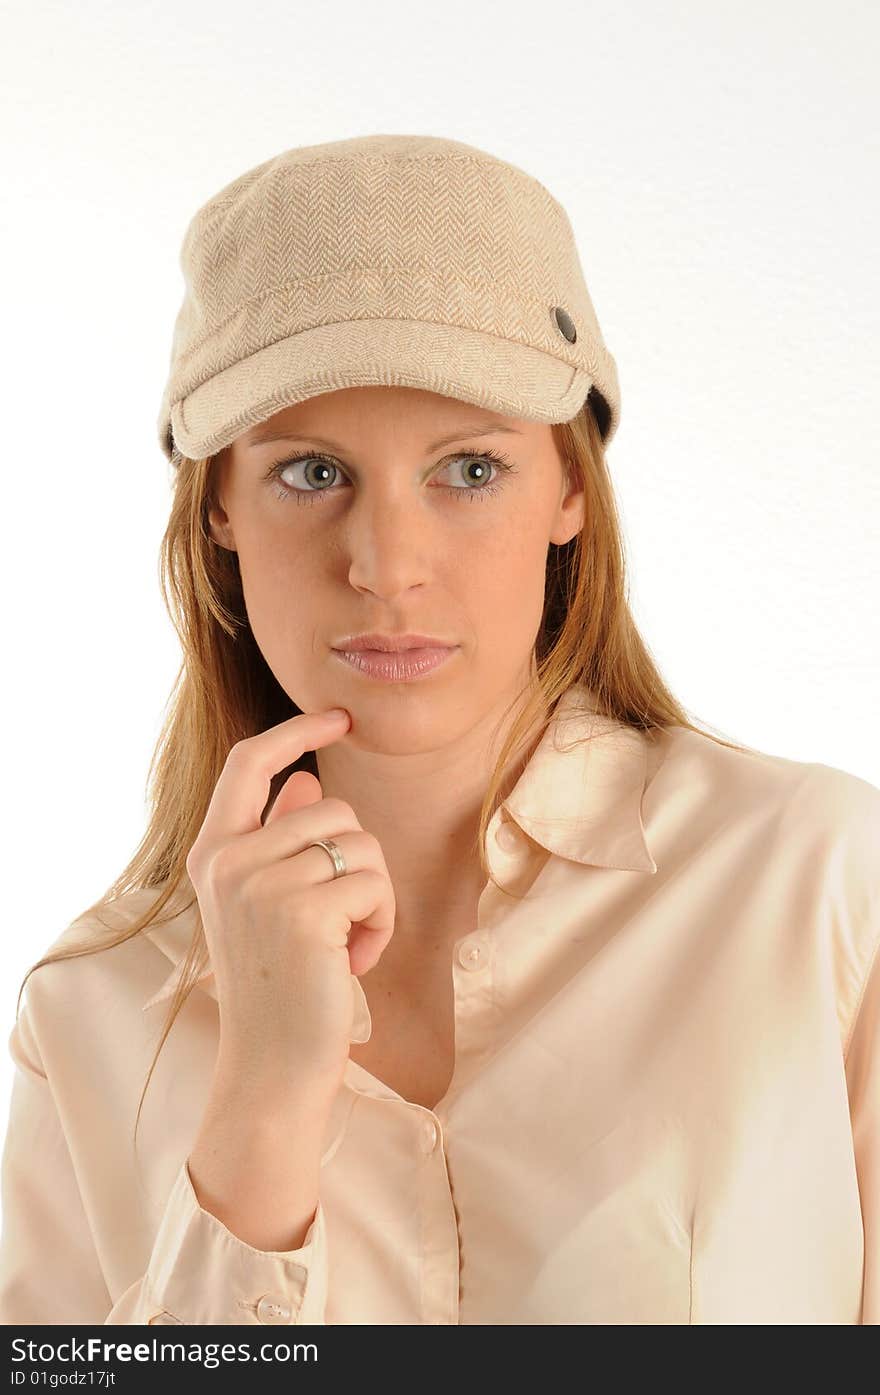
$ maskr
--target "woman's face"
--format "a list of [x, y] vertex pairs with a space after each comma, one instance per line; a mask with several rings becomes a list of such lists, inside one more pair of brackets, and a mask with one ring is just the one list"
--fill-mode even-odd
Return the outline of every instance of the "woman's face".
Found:
[[[550, 426], [504, 416], [430, 391], [370, 385], [325, 393], [285, 409], [238, 437], [219, 460], [215, 487], [218, 503], [208, 514], [213, 538], [238, 553], [248, 619], [259, 648], [283, 689], [304, 712], [342, 705], [352, 714], [351, 736], [390, 753], [433, 748], [506, 704], [532, 671], [532, 654], [542, 614], [548, 546], [568, 541], [582, 526], [583, 494], [570, 492]], [[380, 681], [353, 668], [333, 651], [345, 638], [365, 632], [419, 632], [457, 646], [445, 663], [415, 680]], [[504, 458], [499, 462], [479, 458], [487, 449]]]

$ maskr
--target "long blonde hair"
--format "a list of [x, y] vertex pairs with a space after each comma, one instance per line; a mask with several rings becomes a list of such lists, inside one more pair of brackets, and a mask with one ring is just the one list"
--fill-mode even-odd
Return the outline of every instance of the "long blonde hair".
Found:
[[[184, 964], [140, 1098], [134, 1133], [158, 1056], [178, 1014], [209, 958], [196, 898], [185, 864], [232, 744], [299, 713], [259, 651], [247, 619], [237, 553], [216, 544], [207, 526], [220, 454], [196, 460], [178, 456], [170, 516], [161, 545], [159, 585], [184, 653], [147, 775], [148, 817], [146, 832], [129, 863], [105, 893], [70, 924], [85, 931], [85, 943], [48, 953], [29, 968], [19, 989], [17, 1015], [29, 974], [47, 964], [113, 947], [180, 912], [180, 892], [187, 898], [183, 910], [196, 908], [195, 926]], [[486, 830], [496, 807], [508, 760], [530, 730], [545, 731], [557, 701], [574, 683], [586, 684], [595, 696], [598, 711], [643, 732], [682, 726], [734, 749], [750, 749], [714, 735], [695, 723], [667, 687], [634, 622], [627, 600], [623, 538], [603, 445], [608, 412], [603, 399], [593, 393], [575, 419], [551, 427], [568, 479], [581, 482], [585, 491], [584, 528], [566, 544], [549, 548], [544, 611], [535, 646], [532, 685], [507, 735], [489, 781], [481, 809], [475, 847], [485, 876], [493, 881], [486, 854]], [[120, 929], [102, 919], [126, 893], [159, 888], [146, 911]], [[297, 768], [316, 769], [312, 752], [273, 777], [264, 816], [287, 777]], [[111, 935], [95, 931], [95, 920]], [[174, 911], [160, 914], [173, 899]]]

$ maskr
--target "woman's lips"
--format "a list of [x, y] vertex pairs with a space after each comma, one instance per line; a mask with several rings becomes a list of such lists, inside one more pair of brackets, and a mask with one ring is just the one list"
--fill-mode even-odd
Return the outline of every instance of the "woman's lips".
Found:
[[458, 646], [450, 647], [425, 647], [396, 651], [361, 650], [357, 651], [332, 650], [342, 661], [370, 677], [386, 681], [398, 682], [416, 679], [433, 671], [457, 652]]

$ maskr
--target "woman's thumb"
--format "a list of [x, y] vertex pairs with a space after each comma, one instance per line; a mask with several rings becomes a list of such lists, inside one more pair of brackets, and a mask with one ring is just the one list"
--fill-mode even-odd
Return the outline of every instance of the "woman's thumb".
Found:
[[300, 770], [292, 773], [281, 787], [263, 824], [264, 828], [274, 818], [319, 801], [323, 798], [323, 792], [319, 780], [308, 771]]

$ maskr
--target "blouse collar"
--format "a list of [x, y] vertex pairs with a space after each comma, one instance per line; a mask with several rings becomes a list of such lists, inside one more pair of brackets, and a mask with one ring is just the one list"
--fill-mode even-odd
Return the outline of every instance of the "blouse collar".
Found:
[[[585, 866], [655, 874], [657, 866], [647, 844], [640, 808], [648, 771], [648, 740], [645, 733], [596, 712], [592, 692], [582, 685], [574, 685], [559, 699], [552, 719], [509, 795], [501, 803], [507, 814], [535, 842], [554, 855]], [[144, 934], [171, 960], [172, 969], [160, 987], [143, 1003], [143, 1011], [171, 997], [183, 975], [183, 962], [193, 934], [197, 907], [195, 902], [164, 923], [146, 927]], [[352, 1041], [367, 1040], [361, 1033], [367, 1029], [366, 1002], [358, 979], [352, 975], [356, 1004]], [[195, 983], [217, 1001], [213, 971], [206, 966]], [[491, 862], [494, 832], [501, 818], [496, 810], [488, 829]]]

